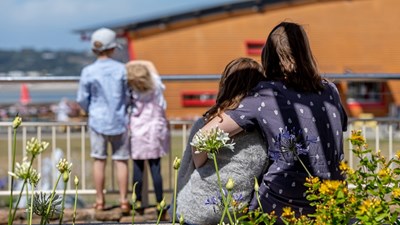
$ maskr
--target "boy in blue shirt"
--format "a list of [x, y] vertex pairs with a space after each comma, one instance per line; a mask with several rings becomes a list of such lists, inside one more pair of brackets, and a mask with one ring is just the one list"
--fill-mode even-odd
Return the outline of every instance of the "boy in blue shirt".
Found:
[[77, 97], [77, 101], [85, 112], [88, 113], [88, 122], [91, 146], [91, 156], [94, 160], [93, 165], [93, 173], [96, 192], [96, 197], [95, 210], [104, 210], [105, 200], [103, 191], [105, 178], [105, 170], [107, 155], [107, 144], [111, 142], [112, 150], [112, 159], [115, 163], [117, 173], [117, 178], [119, 186], [121, 210], [125, 213], [129, 213], [130, 207], [127, 199], [128, 183], [128, 159], [130, 158], [129, 141], [127, 127], [128, 126], [127, 105], [128, 96], [125, 65], [111, 58], [111, 56], [118, 45], [116, 41], [116, 32], [106, 28], [102, 28], [95, 31], [91, 37], [91, 46], [92, 50], [97, 57], [97, 60], [83, 69], [81, 75]]

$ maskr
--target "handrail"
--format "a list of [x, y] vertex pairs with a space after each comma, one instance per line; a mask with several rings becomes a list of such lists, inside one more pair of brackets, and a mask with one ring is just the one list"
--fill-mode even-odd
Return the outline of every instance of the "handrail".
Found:
[[[400, 80], [400, 74], [396, 73], [347, 73], [343, 74], [329, 73], [320, 75], [323, 77], [330, 80], [339, 81], [367, 81], [365, 80], [373, 81], [396, 80]], [[80, 76], [76, 76], [51, 76], [29, 77], [0, 77], [0, 83], [23, 83], [27, 82], [32, 83], [58, 82], [63, 82], [78, 83]], [[181, 81], [204, 80], [216, 80], [220, 79], [220, 74], [183, 74], [179, 75], [169, 74], [162, 74], [160, 78], [164, 81]]]

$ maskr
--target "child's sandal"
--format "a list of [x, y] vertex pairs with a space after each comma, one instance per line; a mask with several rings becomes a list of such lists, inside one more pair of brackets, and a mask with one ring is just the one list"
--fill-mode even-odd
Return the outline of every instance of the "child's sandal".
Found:
[[123, 214], [129, 214], [132, 208], [131, 207], [130, 203], [127, 201], [125, 202], [121, 202], [120, 204], [120, 208]]
[[105, 207], [105, 203], [103, 202], [96, 202], [96, 204], [95, 202], [93, 206], [95, 210], [96, 211], [104, 211]]

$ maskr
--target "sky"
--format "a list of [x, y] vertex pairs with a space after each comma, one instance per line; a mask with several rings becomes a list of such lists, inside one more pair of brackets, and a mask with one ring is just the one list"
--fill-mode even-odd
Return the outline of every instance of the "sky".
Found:
[[96, 26], [121, 21], [129, 21], [130, 18], [152, 15], [157, 15], [157, 13], [169, 12], [177, 9], [181, 10], [187, 8], [199, 7], [226, 2], [233, 2], [237, 0], [0, 0], [0, 50], [19, 50], [25, 48], [32, 48], [38, 50], [68, 50], [85, 51], [90, 48], [88, 41], [82, 41], [79, 34], [73, 32], [74, 30]]

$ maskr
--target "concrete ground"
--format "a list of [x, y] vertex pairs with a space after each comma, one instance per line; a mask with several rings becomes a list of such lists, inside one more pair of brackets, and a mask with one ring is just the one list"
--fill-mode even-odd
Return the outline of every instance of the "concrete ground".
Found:
[[[78, 209], [76, 216], [75, 224], [105, 224], [109, 225], [114, 224], [132, 224], [132, 215], [123, 215], [119, 207], [110, 207], [103, 211], [96, 211], [93, 209]], [[134, 221], [135, 224], [156, 224], [158, 216], [157, 211], [155, 207], [145, 209], [140, 212], [135, 212], [135, 216]], [[25, 209], [19, 209], [16, 214], [14, 222], [14, 225], [21, 224], [28, 224], [26, 218], [27, 218], [27, 214]], [[73, 209], [65, 209], [63, 219], [63, 224], [72, 224], [73, 214]], [[0, 225], [8, 224], [8, 209], [4, 208], [0, 210]], [[170, 219], [169, 214], [165, 212], [161, 217], [160, 224], [169, 224]], [[35, 215], [34, 214], [32, 224], [40, 224], [40, 217]], [[58, 224], [58, 218], [53, 218], [55, 219], [50, 221], [51, 224]]]

